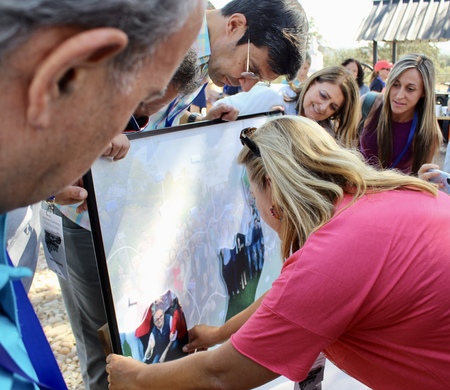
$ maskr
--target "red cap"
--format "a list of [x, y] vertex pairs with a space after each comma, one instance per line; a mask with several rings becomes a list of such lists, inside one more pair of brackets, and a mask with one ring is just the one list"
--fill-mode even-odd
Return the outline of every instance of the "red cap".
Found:
[[394, 65], [386, 60], [380, 60], [375, 64], [374, 69], [377, 72], [384, 68], [391, 69], [393, 66]]

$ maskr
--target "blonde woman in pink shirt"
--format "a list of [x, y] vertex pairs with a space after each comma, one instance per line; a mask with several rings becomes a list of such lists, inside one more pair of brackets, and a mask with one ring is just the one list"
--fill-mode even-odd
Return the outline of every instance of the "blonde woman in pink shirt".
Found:
[[437, 185], [393, 171], [379, 171], [366, 164], [359, 152], [343, 148], [315, 122], [299, 116], [286, 116], [272, 119], [258, 129], [246, 128], [241, 133], [242, 148], [237, 161], [245, 167], [250, 183], [250, 189], [262, 218], [280, 236], [282, 256], [286, 259], [281, 274], [251, 317], [226, 341], [216, 349], [191, 355], [175, 361], [156, 365], [147, 365], [126, 357], [111, 355], [107, 358], [110, 389], [252, 389], [282, 375], [296, 382], [304, 380], [317, 356], [322, 352], [340, 368], [372, 389], [450, 389], [450, 259], [450, 224], [450, 197], [437, 191]]

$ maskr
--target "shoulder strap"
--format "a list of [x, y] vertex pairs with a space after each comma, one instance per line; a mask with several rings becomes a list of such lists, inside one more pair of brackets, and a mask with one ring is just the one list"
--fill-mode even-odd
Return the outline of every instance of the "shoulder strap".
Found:
[[368, 92], [365, 96], [364, 101], [362, 107], [362, 115], [363, 119], [367, 118], [374, 103], [377, 95], [377, 93], [372, 92]]
[[[21, 329], [22, 339], [36, 373], [39, 379], [37, 382], [25, 375], [21, 369], [7, 358], [6, 351], [2, 351], [2, 362], [6, 363], [4, 367], [28, 380], [32, 380], [35, 383], [42, 389], [63, 390], [67, 390], [67, 387], [49, 344], [37, 317], [20, 280], [16, 280], [12, 282], [17, 302], [18, 317]], [[13, 266], [8, 254], [7, 253], [8, 264]]]

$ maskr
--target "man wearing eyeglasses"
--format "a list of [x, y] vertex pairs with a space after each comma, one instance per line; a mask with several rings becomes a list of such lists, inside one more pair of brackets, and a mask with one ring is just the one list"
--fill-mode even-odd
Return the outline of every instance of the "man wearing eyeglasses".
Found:
[[[294, 79], [304, 60], [307, 40], [308, 24], [305, 12], [297, 0], [232, 0], [221, 9], [207, 10], [202, 28], [197, 38], [196, 45], [199, 65], [201, 69], [200, 82], [201, 87], [192, 95], [180, 95], [151, 118], [145, 130], [151, 130], [205, 119], [195, 114], [188, 115], [187, 109], [209, 79], [219, 87], [226, 85], [241, 87], [243, 91], [248, 91], [259, 81], [271, 81], [284, 74], [288, 80]], [[222, 111], [217, 107], [214, 116], [206, 119], [223, 118], [228, 112], [230, 107], [221, 107]]]

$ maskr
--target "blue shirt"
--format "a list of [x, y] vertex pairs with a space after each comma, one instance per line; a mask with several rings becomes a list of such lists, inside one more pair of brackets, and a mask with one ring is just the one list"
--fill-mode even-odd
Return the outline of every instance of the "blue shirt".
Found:
[[371, 92], [372, 91], [382, 92], [385, 87], [385, 83], [381, 78], [379, 75], [372, 81], [369, 88]]

